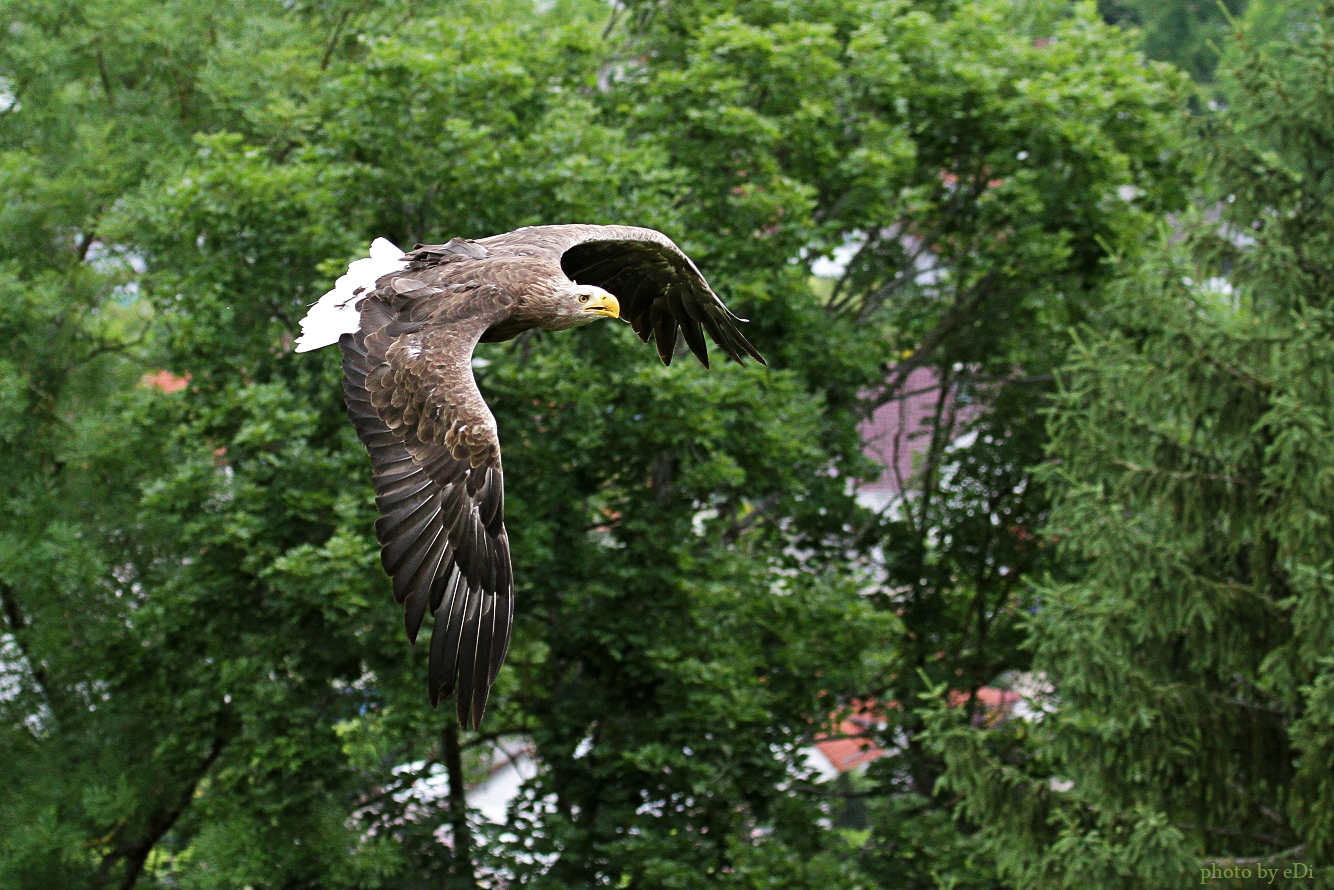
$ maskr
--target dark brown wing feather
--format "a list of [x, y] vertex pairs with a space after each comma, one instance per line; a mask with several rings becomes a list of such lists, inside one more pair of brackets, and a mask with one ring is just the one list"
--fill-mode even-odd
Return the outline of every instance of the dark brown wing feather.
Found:
[[711, 289], [688, 257], [673, 245], [652, 241], [618, 239], [585, 241], [572, 246], [562, 254], [561, 265], [568, 277], [577, 282], [599, 286], [615, 294], [622, 304], [622, 316], [628, 320], [643, 342], [654, 340], [663, 364], [670, 364], [680, 330], [693, 354], [707, 367], [709, 363], [703, 333], [707, 333], [731, 359], [741, 363], [746, 355], [764, 364], [764, 359], [737, 328], [738, 318], [729, 311]]
[[537, 252], [555, 253], [566, 276], [579, 283], [599, 286], [613, 293], [621, 303], [621, 313], [644, 343], [655, 339], [658, 353], [664, 363], [670, 365], [679, 330], [693, 354], [707, 367], [709, 363], [705, 335], [711, 337], [731, 359], [741, 363], [747, 355], [764, 364], [764, 359], [736, 326], [739, 319], [718, 299], [690, 258], [666, 236], [653, 229], [624, 226], [556, 225], [531, 227], [475, 242], [493, 253], [531, 254]]
[[432, 705], [457, 691], [457, 716], [464, 726], [477, 727], [508, 646], [513, 612], [513, 584], [508, 540], [503, 521], [503, 478], [496, 425], [471, 375], [471, 354], [479, 339], [503, 340], [534, 326], [544, 326], [543, 296], [559, 292], [567, 279], [603, 287], [619, 298], [623, 315], [643, 341], [655, 340], [660, 359], [669, 365], [679, 335], [707, 368], [706, 333], [735, 361], [764, 360], [736, 327], [737, 318], [722, 304], [692, 262], [668, 237], [652, 229], [618, 226], [562, 225], [531, 227], [485, 239], [419, 247], [409, 254], [405, 271], [381, 278], [361, 306], [360, 332], [341, 337], [348, 412], [371, 457], [380, 518], [376, 525], [384, 568], [392, 578], [395, 599], [404, 605], [407, 634], [414, 642], [426, 613], [433, 614], [429, 688]]
[[370, 452], [379, 518], [376, 525], [384, 569], [392, 577], [395, 600], [404, 606], [407, 635], [414, 642], [426, 612], [434, 615], [429, 657], [429, 692], [431, 705], [457, 691], [457, 717], [464, 727], [476, 727], [482, 719], [487, 697], [507, 651], [513, 614], [513, 585], [508, 538], [503, 522], [503, 477], [495, 422], [472, 378], [470, 354], [489, 322], [485, 312], [470, 318], [426, 318], [421, 306], [439, 305], [440, 286], [407, 274], [382, 286], [362, 307], [362, 331], [341, 337], [347, 408], [359, 437]]

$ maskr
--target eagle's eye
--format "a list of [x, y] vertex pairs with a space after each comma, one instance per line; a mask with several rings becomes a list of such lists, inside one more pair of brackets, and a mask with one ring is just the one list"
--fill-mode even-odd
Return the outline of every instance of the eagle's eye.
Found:
[[586, 293], [580, 295], [578, 299], [580, 303], [586, 303], [591, 297]]

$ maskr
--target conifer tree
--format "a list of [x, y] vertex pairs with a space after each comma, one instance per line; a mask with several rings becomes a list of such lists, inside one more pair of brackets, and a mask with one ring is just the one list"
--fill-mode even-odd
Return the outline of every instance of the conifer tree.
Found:
[[1129, 273], [1102, 316], [1082, 329], [1049, 417], [1050, 449], [1043, 477], [1056, 499], [1048, 539], [1065, 554], [1064, 572], [1043, 585], [1031, 625], [1034, 667], [1054, 690], [1043, 720], [992, 734], [962, 727], [942, 710], [934, 728], [948, 764], [945, 786], [963, 795], [962, 812], [983, 826], [1005, 874], [1023, 887], [1178, 887], [1203, 880], [1246, 886], [1267, 875], [1334, 879], [1334, 535], [1334, 209], [1334, 4], [1327, 3], [1302, 42], [1244, 54], [1231, 109], [1212, 122], [1205, 140], [1217, 193], [1205, 209], [1163, 236], [1160, 248]]

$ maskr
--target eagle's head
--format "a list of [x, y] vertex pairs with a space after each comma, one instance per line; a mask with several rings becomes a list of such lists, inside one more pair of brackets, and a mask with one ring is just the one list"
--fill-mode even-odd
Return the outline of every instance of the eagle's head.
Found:
[[620, 303], [614, 295], [602, 288], [593, 285], [581, 284], [573, 284], [561, 292], [559, 303], [560, 313], [564, 322], [572, 327], [588, 323], [600, 317], [620, 318]]

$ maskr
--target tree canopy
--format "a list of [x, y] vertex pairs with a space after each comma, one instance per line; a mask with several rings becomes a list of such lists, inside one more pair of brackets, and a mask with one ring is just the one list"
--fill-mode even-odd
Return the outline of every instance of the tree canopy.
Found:
[[1328, 136], [1334, 8], [1327, 5], [1303, 39], [1263, 56], [1251, 45], [1232, 70], [1234, 110], [1211, 121], [1202, 149], [1211, 169], [1209, 204], [1163, 231], [1154, 250], [1129, 264], [1100, 316], [1081, 329], [1048, 418], [1049, 458], [1039, 474], [1056, 496], [1049, 529], [1073, 567], [1041, 585], [1028, 644], [1054, 695], [1051, 710], [1029, 736], [985, 739], [937, 713], [948, 769], [945, 785], [964, 794], [964, 812], [984, 826], [1006, 874], [1019, 885], [1175, 888], [1187, 880], [1237, 877], [1236, 887], [1267, 874], [1330, 881], [1331, 827], [1331, 562], [1328, 427], [1330, 423], [1330, 217]]
[[[1326, 71], [1317, 36], [1273, 64], [1239, 60], [1254, 102], [1209, 125], [1229, 137], [1211, 160], [1192, 151], [1188, 80], [1086, 4], [1008, 0], [576, 0], [166, 3], [5, 0], [0, 46], [0, 388], [0, 606], [0, 884], [38, 887], [1056, 887], [1106, 874], [1165, 885], [1204, 861], [1274, 854], [1329, 861], [1327, 607], [1324, 271], [1322, 160], [1329, 97], [1285, 87]], [[303, 311], [377, 235], [408, 245], [569, 221], [654, 226], [675, 238], [739, 315], [770, 367], [660, 365], [623, 325], [482, 347], [476, 375], [501, 428], [518, 602], [513, 643], [480, 733], [461, 733], [422, 696], [425, 652], [407, 647], [376, 553], [369, 463], [344, 415], [337, 355], [291, 352]], [[889, 508], [868, 510], [853, 495], [883, 470], [865, 456], [859, 426], [878, 407], [903, 404], [924, 373], [932, 385], [919, 456]], [[499, 824], [467, 808], [462, 790], [489, 770], [495, 743], [529, 745], [537, 766]], [[887, 751], [865, 772], [819, 782], [806, 752], [856, 709], [875, 715], [865, 741]], [[1055, 685], [1055, 719], [994, 722], [977, 693], [1035, 670]], [[1191, 239], [1177, 244], [1163, 229], [1195, 213]], [[1243, 733], [1210, 696], [1254, 719]]]

